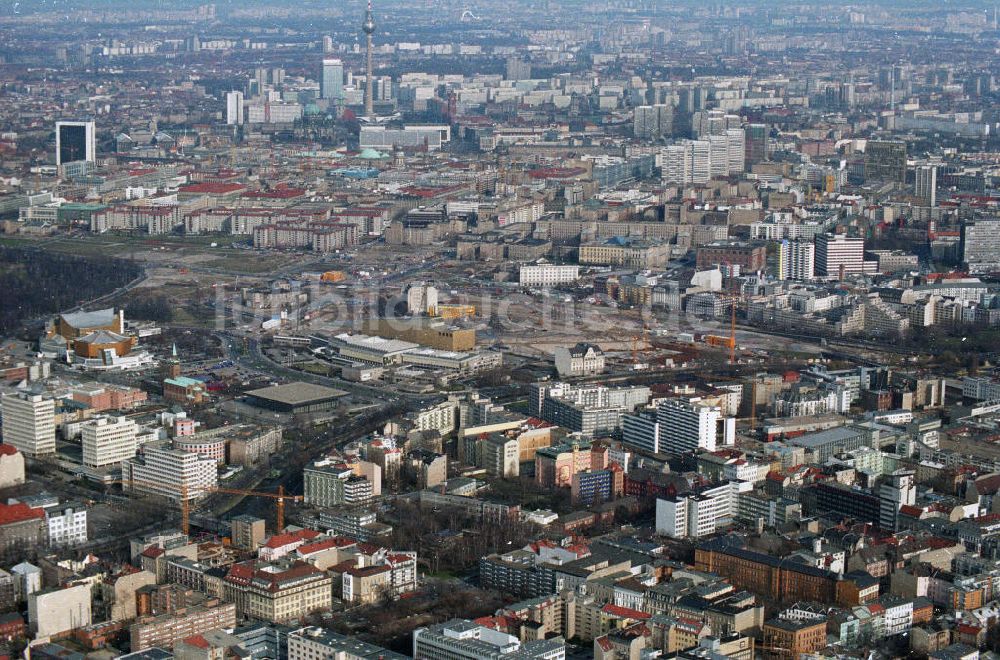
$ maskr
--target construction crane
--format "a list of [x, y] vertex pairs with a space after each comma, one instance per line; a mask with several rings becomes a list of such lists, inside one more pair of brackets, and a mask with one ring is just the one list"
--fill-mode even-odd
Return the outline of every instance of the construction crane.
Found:
[[731, 365], [736, 365], [736, 343], [735, 339], [736, 325], [736, 299], [731, 299], [731, 311], [730, 333], [729, 342], [729, 350], [730, 354], [729, 361]]
[[270, 498], [276, 500], [276, 528], [279, 533], [285, 526], [284, 522], [285, 500], [300, 502], [304, 500], [304, 496], [285, 494], [284, 486], [279, 486], [277, 493], [238, 489], [222, 488], [208, 488], [205, 492], [240, 495], [250, 497], [255, 497]]
[[[279, 532], [284, 529], [285, 500], [300, 502], [304, 500], [303, 496], [286, 494], [283, 486], [279, 486], [277, 493], [229, 488], [209, 487], [197, 489], [206, 494], [225, 494], [240, 495], [246, 497], [262, 497], [276, 500], [276, 528]], [[181, 518], [181, 530], [186, 536], [190, 531], [190, 519], [191, 503], [188, 497], [188, 487], [183, 484], [179, 486], [172, 484], [131, 479], [123, 479], [105, 483], [129, 486], [130, 491], [134, 492], [132, 486], [144, 486], [156, 490], [172, 492], [178, 495]]]
[[[730, 333], [728, 341], [729, 355], [729, 361], [730, 365], [736, 365], [736, 311], [737, 301], [739, 294], [737, 290], [730, 293], [736, 294], [730, 297]], [[727, 272], [727, 276], [733, 284], [731, 285], [735, 290], [739, 285], [735, 278], [732, 262], [725, 262]]]
[[643, 351], [649, 346], [648, 337], [648, 326], [644, 323], [642, 327], [642, 336], [636, 335], [632, 336], [631, 349], [631, 357], [634, 366], [637, 362], [637, 355], [639, 351], [638, 343], [641, 339], [643, 343]]

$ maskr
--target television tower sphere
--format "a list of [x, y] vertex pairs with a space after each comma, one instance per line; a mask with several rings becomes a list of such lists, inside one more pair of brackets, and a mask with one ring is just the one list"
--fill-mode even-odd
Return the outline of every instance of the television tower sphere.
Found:
[[369, 0], [365, 19], [362, 27], [364, 32], [369, 35], [375, 32], [376, 27], [373, 15], [371, 0]]

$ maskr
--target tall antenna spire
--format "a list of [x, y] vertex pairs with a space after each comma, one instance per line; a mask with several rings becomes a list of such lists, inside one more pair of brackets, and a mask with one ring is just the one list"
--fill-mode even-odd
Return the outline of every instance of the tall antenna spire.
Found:
[[365, 18], [362, 28], [366, 36], [366, 78], [365, 103], [365, 116], [370, 117], [374, 116], [373, 99], [374, 93], [373, 78], [373, 55], [372, 51], [373, 47], [372, 36], [376, 28], [372, 6], [372, 0], [368, 0]]

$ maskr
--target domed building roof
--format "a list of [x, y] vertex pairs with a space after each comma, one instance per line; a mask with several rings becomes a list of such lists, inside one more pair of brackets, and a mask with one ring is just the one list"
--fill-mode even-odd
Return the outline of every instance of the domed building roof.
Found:
[[378, 160], [388, 158], [388, 155], [382, 153], [372, 148], [364, 148], [360, 153], [357, 158], [368, 160]]

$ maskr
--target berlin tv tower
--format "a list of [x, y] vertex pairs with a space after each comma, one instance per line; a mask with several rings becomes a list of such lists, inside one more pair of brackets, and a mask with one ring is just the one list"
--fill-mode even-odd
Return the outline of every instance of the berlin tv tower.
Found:
[[374, 89], [373, 84], [372, 35], [376, 27], [373, 14], [371, 0], [368, 0], [367, 10], [362, 28], [366, 36], [366, 86], [364, 103], [365, 105], [365, 115], [370, 118], [374, 116], [373, 101], [373, 93]]

